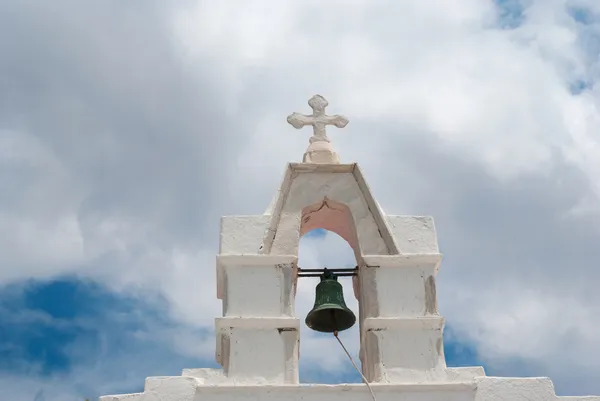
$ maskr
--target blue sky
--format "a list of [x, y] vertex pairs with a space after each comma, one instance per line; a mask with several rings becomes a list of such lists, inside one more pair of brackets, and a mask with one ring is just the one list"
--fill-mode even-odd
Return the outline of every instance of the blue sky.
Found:
[[[3, 287], [0, 291], [0, 320], [2, 329], [0, 333], [0, 380], [16, 376], [29, 378], [38, 384], [26, 390], [34, 401], [53, 400], [55, 382], [66, 381], [73, 392], [81, 397], [98, 397], [102, 391], [115, 394], [142, 391], [144, 379], [149, 376], [179, 375], [183, 367], [217, 367], [215, 360], [189, 357], [168, 346], [153, 329], [178, 325], [168, 319], [166, 310], [132, 297], [126, 297], [99, 284], [74, 276], [67, 276], [46, 280], [31, 280]], [[344, 361], [337, 373], [324, 371], [307, 362], [301, 365], [301, 381], [306, 382], [328, 383], [359, 382], [360, 378], [348, 361]], [[473, 366], [482, 364], [474, 347], [454, 337], [450, 323], [445, 331], [452, 340], [444, 344], [448, 366]], [[326, 231], [316, 230], [306, 236], [321, 239], [327, 235]], [[94, 371], [95, 376], [77, 378], [77, 372]], [[198, 336], [214, 335], [197, 331]], [[339, 353], [342, 349], [331, 348], [331, 352]], [[106, 383], [97, 383], [101, 379]]]
[[[66, 276], [45, 280], [29, 280], [0, 288], [0, 345], [0, 382], [6, 383], [14, 378], [31, 380], [28, 388], [20, 390], [26, 399], [41, 401], [56, 399], [66, 385], [70, 396], [93, 398], [105, 394], [128, 393], [142, 391], [144, 379], [149, 376], [179, 375], [182, 368], [197, 367], [219, 367], [213, 359], [188, 356], [164, 340], [164, 329], [178, 329], [181, 325], [169, 319], [166, 306], [157, 293], [153, 302], [145, 302], [137, 297], [127, 297], [98, 283], [75, 276]], [[503, 361], [496, 366], [492, 363], [485, 363], [478, 354], [476, 346], [455, 333], [450, 320], [445, 327], [445, 353], [448, 366], [484, 366], [488, 375], [526, 375], [528, 361], [511, 360]], [[319, 383], [360, 382], [360, 377], [344, 356], [335, 370], [322, 370], [312, 361], [301, 360], [301, 381]], [[350, 260], [351, 249], [337, 235], [318, 228], [304, 236], [300, 252], [302, 263], [304, 252], [316, 252], [321, 257], [328, 253], [332, 243], [343, 248], [344, 254], [340, 260]], [[198, 330], [193, 333], [198, 338], [214, 336], [212, 330]], [[333, 341], [328, 335], [306, 331], [302, 334]], [[339, 357], [343, 351], [332, 346], [327, 352]], [[350, 305], [353, 300], [346, 284], [345, 298]], [[357, 363], [356, 350], [351, 350]], [[351, 335], [358, 336], [354, 329]]]
[[[0, 386], [16, 401], [78, 400], [102, 394], [140, 390], [146, 376], [178, 374], [185, 367], [214, 367], [213, 318], [222, 312], [214, 290], [220, 216], [262, 214], [277, 189], [287, 162], [301, 160], [311, 130], [294, 130], [284, 120], [291, 112], [308, 112], [307, 99], [318, 92], [329, 100], [328, 112], [344, 114], [351, 121], [346, 128], [327, 131], [342, 161], [359, 163], [378, 202], [388, 214], [433, 215], [443, 256], [437, 284], [440, 311], [446, 319], [446, 354], [449, 366], [483, 365], [490, 376], [551, 376], [559, 395], [599, 394], [600, 296], [598, 292], [600, 248], [600, 87], [600, 3], [596, 0], [450, 0], [431, 4], [404, 0], [365, 1], [259, 0], [231, 5], [212, 1], [158, 2], [142, 0], [123, 2], [60, 0], [36, 3], [8, 0], [0, 2]], [[302, 330], [302, 377], [304, 381], [335, 382], [358, 379], [341, 350], [331, 349], [330, 339]], [[352, 254], [340, 237], [320, 232], [303, 237], [300, 258], [303, 266], [353, 265]], [[313, 303], [314, 280], [300, 283], [296, 303], [298, 316], [304, 316]], [[355, 329], [342, 334], [350, 350], [358, 349]], [[357, 307], [346, 282], [346, 303]]]
[[[218, 367], [214, 360], [189, 357], [165, 344], [152, 328], [178, 326], [168, 319], [166, 309], [139, 299], [114, 292], [102, 285], [76, 276], [66, 276], [47, 280], [30, 280], [2, 287], [0, 291], [0, 320], [2, 329], [0, 333], [0, 378], [28, 377], [39, 384], [27, 390], [35, 401], [51, 400], [56, 382], [67, 381], [73, 392], [81, 397], [98, 397], [101, 389], [110, 393], [125, 393], [142, 391], [144, 379], [149, 376], [178, 375], [184, 367]], [[310, 363], [302, 363], [301, 378], [302, 382], [333, 383], [361, 381], [348, 362], [341, 366], [338, 373], [321, 371]], [[448, 366], [469, 366], [482, 365], [474, 348], [452, 335], [451, 324], [445, 330], [452, 340], [444, 344]], [[331, 234], [321, 229], [307, 233], [306, 238], [320, 240]], [[73, 380], [77, 373], [92, 369], [97, 376], [87, 379]], [[197, 336], [206, 336], [214, 334], [198, 331]], [[124, 371], [125, 366], [136, 366], [133, 370]], [[107, 383], [97, 383], [100, 378]]]
[[[64, 277], [41, 281], [34, 280], [5, 287], [0, 292], [0, 319], [2, 323], [0, 363], [1, 377], [4, 385], [10, 378], [30, 378], [34, 386], [20, 391], [31, 394], [46, 393], [40, 400], [55, 400], [57, 383], [66, 383], [72, 392], [81, 396], [98, 397], [100, 388], [116, 393], [139, 389], [147, 375], [179, 375], [182, 365], [193, 366], [207, 363], [177, 353], [161, 341], [160, 333], [155, 333], [152, 328], [169, 327], [169, 319], [165, 318], [165, 311], [138, 300], [115, 294], [101, 285], [75, 277]], [[207, 334], [199, 332], [199, 336]], [[95, 375], [87, 376], [88, 372]]]

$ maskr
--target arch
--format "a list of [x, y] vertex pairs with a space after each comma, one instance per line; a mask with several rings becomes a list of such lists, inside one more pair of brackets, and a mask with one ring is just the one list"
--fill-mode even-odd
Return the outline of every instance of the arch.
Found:
[[[316, 287], [320, 281], [318, 277], [307, 277], [301, 278], [295, 277], [295, 283], [294, 312], [296, 317], [300, 319], [300, 326], [299, 335], [300, 341], [298, 367], [301, 382], [324, 383], [318, 376], [312, 376], [308, 370], [317, 360], [324, 353], [328, 354], [328, 361], [320, 364], [317, 370], [321, 373], [327, 372], [332, 373], [338, 371], [337, 367], [349, 363], [345, 355], [335, 348], [330, 351], [329, 346], [333, 347], [337, 346], [331, 334], [313, 331], [305, 325], [304, 320], [314, 304]], [[298, 266], [305, 268], [321, 268], [325, 266], [335, 268], [353, 267], [356, 262], [354, 251], [346, 239], [332, 230], [323, 229], [322, 233], [316, 233], [317, 228], [304, 224], [301, 233], [301, 238], [299, 243]], [[360, 343], [360, 315], [358, 298], [352, 296], [354, 284], [351, 277], [339, 277], [338, 282], [343, 286], [343, 293], [346, 304], [355, 314], [357, 318], [355, 326], [348, 330], [339, 333], [357, 363]], [[332, 380], [325, 383], [339, 383], [347, 381], [347, 375], [333, 375]]]
[[[389, 255], [398, 253], [397, 247], [379, 207], [373, 198], [358, 168], [353, 165], [321, 166], [315, 170], [315, 166], [299, 165], [290, 165], [276, 200], [268, 210], [271, 216], [260, 250], [260, 254], [285, 255], [297, 255], [299, 240], [303, 232], [307, 232], [313, 218], [318, 222], [314, 226], [331, 224], [336, 227], [326, 228], [346, 239], [356, 252], [359, 263], [362, 255]], [[327, 218], [320, 218], [318, 212], [325, 208], [327, 215], [332, 218], [333, 222], [327, 222]], [[352, 222], [345, 227], [343, 221]], [[349, 228], [354, 225], [354, 234]], [[312, 216], [305, 222], [306, 216]]]
[[[347, 205], [324, 197], [325, 198], [321, 201], [305, 207], [301, 211], [301, 215], [299, 233], [298, 246], [299, 248], [300, 238], [311, 231], [318, 229], [323, 229], [336, 234], [346, 241], [354, 253], [355, 260], [358, 267], [363, 264], [359, 242], [358, 233], [351, 210]], [[359, 299], [358, 284], [356, 277], [353, 277], [353, 292], [356, 299]], [[293, 279], [292, 287], [295, 295], [298, 277], [296, 273]]]
[[313, 230], [318, 229], [323, 229], [335, 233], [345, 240], [350, 246], [354, 252], [357, 263], [360, 259], [360, 249], [358, 239], [358, 235], [352, 214], [348, 206], [339, 202], [334, 201], [325, 197], [322, 201], [308, 206], [304, 207], [301, 212], [300, 237]]

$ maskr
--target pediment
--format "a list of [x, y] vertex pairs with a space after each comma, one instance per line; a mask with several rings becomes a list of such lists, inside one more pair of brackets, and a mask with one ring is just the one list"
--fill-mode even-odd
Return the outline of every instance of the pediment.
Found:
[[347, 240], [358, 255], [389, 255], [398, 254], [398, 249], [382, 211], [373, 196], [357, 163], [349, 164], [311, 164], [289, 163], [281, 187], [267, 212], [271, 217], [261, 250], [262, 254], [297, 254], [299, 239], [305, 233], [315, 228], [322, 228], [335, 232]]

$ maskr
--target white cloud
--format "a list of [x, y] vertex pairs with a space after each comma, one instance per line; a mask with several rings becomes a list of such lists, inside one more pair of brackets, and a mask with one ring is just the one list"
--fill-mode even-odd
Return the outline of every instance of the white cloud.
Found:
[[[578, 24], [566, 13], [567, 6], [585, 6], [599, 14], [599, 2], [535, 0], [525, 4], [523, 24], [514, 29], [498, 29], [493, 25], [499, 14], [492, 1], [456, 0], [432, 3], [408, 1], [290, 1], [252, 3], [194, 2], [180, 9], [144, 8], [144, 24], [133, 13], [89, 12], [74, 5], [56, 7], [58, 29], [49, 29], [40, 15], [9, 2], [0, 7], [0, 23], [8, 33], [0, 36], [0, 50], [5, 56], [0, 68], [10, 85], [0, 82], [0, 123], [0, 207], [1, 258], [0, 281], [45, 277], [77, 270], [122, 291], [144, 293], [159, 290], [170, 303], [173, 316], [194, 327], [212, 327], [212, 318], [221, 312], [215, 296], [214, 266], [220, 214], [261, 214], [278, 186], [286, 161], [300, 159], [310, 133], [292, 130], [284, 120], [293, 111], [308, 111], [305, 99], [318, 92], [330, 100], [330, 112], [346, 114], [352, 122], [343, 130], [330, 130], [342, 160], [360, 162], [376, 195], [388, 213], [433, 213], [446, 257], [440, 277], [440, 306], [457, 330], [477, 342], [484, 356], [508, 355], [529, 358], [546, 365], [563, 362], [564, 368], [553, 373], [559, 377], [586, 364], [600, 371], [587, 357], [597, 351], [597, 297], [590, 294], [598, 230], [593, 228], [600, 187], [600, 113], [596, 86], [576, 95], [569, 90], [576, 82], [594, 83], [600, 75], [593, 41], [600, 37], [600, 23]], [[344, 263], [339, 247], [327, 237], [328, 248], [317, 254], [307, 249], [302, 260], [315, 265]], [[302, 345], [303, 359], [316, 362], [330, 351], [329, 339], [311, 339]], [[299, 317], [313, 305], [312, 287], [306, 281], [297, 295]], [[577, 348], [555, 347], [571, 335], [568, 329], [577, 330]], [[348, 333], [349, 348], [357, 350], [356, 336]], [[346, 286], [346, 300], [355, 307], [351, 291]], [[5, 38], [21, 38], [17, 49]], [[41, 57], [49, 62], [32, 62], [32, 54]]]

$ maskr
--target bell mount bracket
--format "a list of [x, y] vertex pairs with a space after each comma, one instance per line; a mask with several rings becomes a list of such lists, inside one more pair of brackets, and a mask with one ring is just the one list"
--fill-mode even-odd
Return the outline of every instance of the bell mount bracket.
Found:
[[345, 277], [356, 276], [358, 271], [358, 266], [352, 268], [346, 268], [330, 269], [326, 267], [322, 269], [308, 269], [298, 268], [298, 277], [317, 277], [328, 276], [332, 275], [335, 277]]

